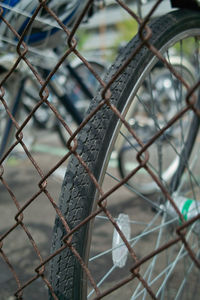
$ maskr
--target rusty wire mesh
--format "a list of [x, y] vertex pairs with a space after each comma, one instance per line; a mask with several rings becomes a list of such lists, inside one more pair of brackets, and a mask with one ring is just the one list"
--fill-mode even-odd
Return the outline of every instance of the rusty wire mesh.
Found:
[[[0, 159], [1, 169], [1, 188], [12, 209], [8, 214], [1, 209], [2, 217], [5, 213], [8, 222], [1, 230], [1, 257], [4, 263], [4, 267], [12, 278], [12, 284], [9, 296], [15, 295], [16, 299], [31, 299], [25, 293], [33, 284], [44, 285], [54, 299], [60, 299], [54, 290], [48, 273], [50, 261], [61, 253], [65, 248], [69, 248], [77, 260], [96, 294], [95, 299], [100, 299], [107, 296], [111, 297], [112, 293], [135, 280], [139, 281], [148, 293], [148, 298], [157, 299], [156, 295], [140, 272], [140, 267], [159, 253], [162, 253], [174, 245], [182, 243], [196, 269], [200, 268], [199, 258], [193, 250], [186, 237], [188, 227], [200, 218], [200, 214], [189, 220], [185, 220], [174, 200], [163, 184], [148, 165], [149, 157], [149, 148], [175, 123], [188, 111], [192, 111], [199, 117], [199, 110], [195, 107], [196, 99], [195, 93], [200, 84], [198, 82], [189, 87], [181, 75], [151, 43], [151, 29], [148, 24], [149, 20], [162, 2], [158, 0], [143, 20], [122, 1], [116, 0], [117, 5], [138, 23], [140, 42], [134, 52], [130, 53], [129, 57], [113, 75], [111, 79], [107, 82], [97, 74], [87, 60], [77, 48], [76, 33], [93, 2], [92, 0], [88, 1], [72, 28], [67, 28], [49, 7], [48, 1], [38, 1], [38, 6], [22, 34], [18, 34], [15, 29], [4, 16], [5, 8], [1, 8], [1, 19], [15, 38], [16, 45], [10, 50], [16, 54], [16, 59], [6, 74], [1, 79], [1, 96], [1, 106], [11, 120], [15, 131], [13, 140]], [[110, 101], [112, 94], [110, 89], [112, 85], [120, 76], [136, 55], [145, 47], [153, 53], [177, 79], [185, 85], [188, 91], [185, 101], [185, 105], [180, 111], [176, 112], [164, 127], [157, 132], [148, 142], [144, 143], [124, 117]], [[174, 230], [174, 236], [168, 241], [146, 255], [142, 256], [133, 249], [107, 206], [106, 201], [113, 193], [117, 194], [120, 188], [130, 180], [140, 169], [144, 169], [157, 185], [160, 192], [170, 201], [181, 221]], [[97, 181], [89, 166], [85, 163], [84, 156], [79, 154], [77, 137], [82, 130], [95, 115], [102, 106], [107, 106], [121, 121], [140, 147], [137, 157], [138, 165], [128, 175], [106, 191]], [[117, 231], [124, 242], [131, 257], [128, 276], [120, 276], [121, 280], [112, 284], [106, 290], [101, 291], [94, 279], [92, 273], [72, 242], [73, 236], [79, 228], [102, 213]], [[48, 88], [49, 82], [66, 60], [72, 55], [78, 57], [94, 75], [97, 79], [101, 87], [101, 95], [102, 99], [97, 107], [90, 112], [78, 128], [74, 130], [63, 118], [56, 107], [49, 100], [49, 92]], [[60, 208], [57, 199], [60, 192], [59, 187], [56, 191], [51, 191], [51, 179], [54, 173], [58, 168], [69, 160], [73, 155], [83, 167], [99, 193], [98, 208], [72, 229], [71, 229]], [[69, 137], [67, 144], [68, 152], [61, 158], [47, 162], [48, 168], [41, 167], [42, 163], [35, 154], [31, 152], [24, 139], [24, 131], [37, 111], [45, 103], [52, 115], [56, 117], [65, 129]], [[25, 38], [38, 15], [42, 9], [61, 27], [64, 36], [60, 41], [66, 41], [66, 49], [59, 58], [51, 69], [51, 73], [46, 78], [42, 78], [37, 68], [32, 61], [32, 48], [26, 43]], [[20, 77], [19, 66], [23, 63], [29, 70], [39, 85], [38, 102], [24, 120], [20, 123], [5, 99], [6, 91], [5, 85], [15, 72]], [[37, 244], [37, 235], [33, 235], [29, 223], [29, 217], [36, 213], [31, 211], [35, 204], [39, 209], [41, 201], [45, 207], [50, 207], [54, 220], [55, 214], [59, 217], [67, 234], [62, 238], [64, 242], [61, 248], [50, 254], [51, 235], [48, 235], [46, 243], [49, 248], [49, 254], [40, 249], [41, 245]], [[14, 186], [10, 182], [13, 175], [13, 167], [9, 167], [7, 161], [18, 145], [22, 148], [35, 181], [29, 176], [29, 183], [35, 184], [34, 193], [28, 194], [28, 186], [23, 182], [19, 182], [21, 189], [26, 190], [25, 200], [20, 199], [20, 195], [16, 195]], [[34, 253], [33, 265], [28, 266], [23, 263], [25, 253], [18, 254], [17, 264], [13, 262], [13, 256], [17, 250], [15, 244], [21, 236], [30, 244]], [[33, 275], [25, 278], [21, 275], [30, 267]], [[34, 293], [36, 298], [40, 297], [38, 288]], [[18, 166], [18, 174], [19, 180], [22, 166]], [[42, 218], [49, 218], [44, 210]], [[11, 253], [8, 244], [12, 244], [13, 249]], [[21, 267], [21, 273], [19, 273], [19, 263]]]

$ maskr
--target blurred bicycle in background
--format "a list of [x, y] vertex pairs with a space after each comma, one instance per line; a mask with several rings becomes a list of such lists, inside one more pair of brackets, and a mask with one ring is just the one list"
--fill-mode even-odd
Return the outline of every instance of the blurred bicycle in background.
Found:
[[[52, 105], [55, 106], [64, 120], [74, 123], [75, 128], [80, 124], [92, 98], [93, 98], [97, 90], [98, 82], [95, 77], [85, 66], [81, 60], [74, 62], [66, 62], [49, 82], [49, 89], [50, 93], [49, 100]], [[44, 12], [41, 12], [41, 16], [37, 18], [38, 21], [27, 38], [32, 48], [31, 60], [43, 80], [48, 77], [54, 64], [57, 62], [62, 55], [64, 50], [56, 49], [56, 43], [55, 36], [60, 36], [59, 30], [50, 25], [50, 28], [46, 25], [49, 21]], [[28, 67], [22, 63], [6, 84], [7, 94], [6, 98], [12, 111], [13, 116], [17, 118], [22, 123], [40, 100], [39, 94], [40, 86]], [[61, 124], [50, 112], [47, 105], [43, 103], [38, 111], [36, 111], [33, 118], [30, 122], [31, 124], [25, 128], [31, 132], [26, 131], [26, 143], [31, 146], [36, 142], [38, 129], [43, 130], [57, 131], [63, 145], [66, 146], [66, 142], [69, 137]], [[23, 29], [37, 5], [37, 1], [30, 3], [30, 1], [2, 1], [1, 5], [4, 9], [4, 15], [15, 24], [15, 29], [20, 33]], [[0, 69], [0, 78], [3, 78], [18, 58], [13, 47], [16, 43], [16, 39], [11, 32], [7, 29], [6, 25], [1, 22], [0, 39], [1, 44]], [[74, 19], [74, 14], [78, 13], [80, 9], [80, 1], [65, 1], [58, 5], [51, 0], [51, 6], [60, 12], [66, 6], [66, 12], [60, 14], [64, 23], [71, 24]], [[1, 129], [3, 137], [1, 143], [1, 157], [13, 139], [13, 132], [12, 125], [10, 120], [5, 121], [5, 115], [2, 116]], [[99, 76], [105, 73], [105, 66], [99, 61], [90, 61], [91, 69], [92, 67]], [[15, 81], [15, 87], [13, 90], [13, 81]], [[81, 8], [84, 4], [82, 0]], [[42, 30], [46, 27], [46, 32]]]

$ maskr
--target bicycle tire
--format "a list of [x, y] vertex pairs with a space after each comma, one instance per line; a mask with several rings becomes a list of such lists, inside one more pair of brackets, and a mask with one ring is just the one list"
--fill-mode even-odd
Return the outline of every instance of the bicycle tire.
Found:
[[[20, 114], [21, 104], [19, 100], [21, 93], [21, 82], [19, 78], [19, 73], [15, 71], [13, 75], [9, 78], [8, 79], [3, 87], [5, 92], [5, 94], [3, 94], [3, 98], [6, 103], [6, 104], [12, 115], [15, 119], [18, 122], [20, 118]], [[1, 124], [0, 129], [0, 156], [2, 157], [13, 143], [14, 143], [15, 138], [15, 134], [17, 130], [14, 125], [10, 118], [6, 112], [4, 107], [3, 104], [0, 110], [0, 120]], [[4, 78], [7, 72], [6, 68], [3, 67], [5, 66], [1, 66], [0, 74], [0, 78]], [[12, 84], [12, 88], [10, 88], [11, 86]]]
[[[18, 124], [20, 126], [30, 113], [39, 100], [39, 97], [35, 91], [39, 91], [39, 87], [33, 79], [32, 77], [24, 79], [21, 69], [13, 74], [6, 82], [4, 87], [5, 89], [5, 99], [10, 110]], [[31, 148], [35, 142], [37, 138], [37, 134], [38, 128], [43, 129], [53, 128], [55, 121], [50, 119], [50, 115], [47, 105], [46, 107], [44, 103], [37, 112], [33, 115], [32, 120], [28, 124], [23, 131], [24, 138], [23, 139], [27, 147]], [[12, 122], [7, 115], [4, 128], [1, 127], [2, 134], [1, 135], [1, 150], [2, 154], [10, 147], [15, 140], [15, 134], [17, 130]], [[0, 75], [2, 77], [6, 75], [5, 69]], [[16, 147], [16, 151], [20, 151], [20, 147]], [[2, 112], [6, 115], [3, 109]]]
[[[105, 170], [110, 156], [118, 125], [118, 119], [108, 107], [104, 105], [83, 129], [78, 138], [78, 152], [95, 176], [97, 181], [101, 183], [105, 174]], [[96, 200], [96, 189], [94, 185], [88, 177], [86, 172], [76, 158], [72, 157], [66, 173], [60, 198], [60, 209], [70, 228], [74, 228], [90, 214], [94, 208]], [[59, 299], [86, 299], [86, 279], [81, 267], [77, 260], [68, 248], [55, 256], [51, 264], [51, 274], [50, 281], [55, 293]], [[200, 20], [198, 12], [192, 11], [180, 10], [168, 14], [157, 20], [152, 22], [151, 26], [152, 32], [152, 37], [150, 41], [158, 50], [164, 51], [174, 43], [188, 36], [198, 36], [200, 32]], [[139, 79], [148, 69], [150, 65], [155, 58], [153, 53], [149, 51], [145, 46], [141, 51], [137, 54], [126, 69], [113, 84], [111, 88], [112, 94], [111, 101], [122, 113], [128, 104], [129, 96], [134, 87], [138, 85]], [[73, 236], [72, 242], [77, 251], [87, 264], [88, 262], [88, 249], [90, 246], [90, 228], [88, 224], [78, 230]], [[106, 83], [110, 79], [129, 56], [136, 49], [139, 42], [139, 37], [135, 37], [127, 46], [119, 56], [114, 64], [109, 71], [105, 79]], [[61, 221], [57, 216], [55, 223], [52, 242], [52, 252], [58, 250], [64, 243], [62, 239], [66, 233]], [[189, 156], [195, 144], [195, 139], [198, 132], [199, 123], [198, 121], [194, 130], [195, 134], [190, 143], [190, 134], [187, 135], [187, 146], [191, 150], [187, 152]], [[92, 101], [89, 112], [93, 110], [101, 100], [101, 93], [99, 92], [96, 98]], [[186, 161], [185, 168], [189, 162], [189, 157], [185, 157]], [[148, 300], [151, 296], [147, 293], [146, 297]], [[168, 299], [174, 299], [173, 296]]]
[[[83, 119], [89, 106], [92, 99], [85, 95], [78, 83], [75, 79], [73, 80], [68, 80], [67, 84], [66, 91], [69, 96], [70, 99], [72, 99], [73, 103], [76, 103], [76, 108], [77, 110], [80, 114], [82, 118]], [[92, 73], [87, 68], [83, 63], [79, 63], [78, 65], [74, 67], [75, 71], [80, 77], [92, 95], [95, 95], [97, 90], [98, 84], [98, 82]], [[57, 122], [56, 127], [58, 134], [62, 144], [66, 146], [69, 136], [66, 131], [65, 129], [60, 122]], [[90, 60], [90, 64], [97, 74], [100, 76], [105, 73], [105, 66], [99, 62], [91, 61]], [[69, 121], [71, 121], [71, 123], [75, 123], [74, 128], [79, 125], [72, 115], [68, 115]], [[62, 116], [66, 119], [68, 119], [64, 116], [66, 115], [66, 109], [62, 110], [64, 111], [60, 111]], [[60, 104], [63, 105], [59, 102], [58, 106], [58, 110], [60, 110]], [[65, 123], [69, 123], [68, 121]]]

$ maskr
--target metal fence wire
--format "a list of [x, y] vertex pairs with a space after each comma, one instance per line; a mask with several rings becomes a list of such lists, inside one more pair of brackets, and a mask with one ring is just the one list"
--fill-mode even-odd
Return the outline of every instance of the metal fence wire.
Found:
[[[117, 59], [104, 76], [99, 75], [80, 49], [76, 34], [91, 13], [94, 1], [82, 1], [78, 15], [71, 25], [65, 23], [50, 1], [39, 0], [29, 16], [24, 6], [10, 5], [11, 1], [1, 1], [0, 19], [2, 62], [9, 53], [7, 68], [2, 65], [0, 88], [1, 139], [7, 144], [2, 148], [0, 161], [1, 169], [1, 229], [0, 250], [1, 256], [0, 299], [87, 299], [115, 299], [179, 299], [197, 299], [199, 294], [199, 227], [200, 213], [198, 209], [199, 193], [198, 147], [199, 107], [199, 48], [200, 24], [197, 11], [173, 11], [170, 18], [166, 13], [157, 22], [154, 17], [161, 9], [162, 1], [148, 1], [143, 5], [146, 10], [142, 18], [133, 9], [133, 2], [113, 1], [116, 7], [137, 25], [138, 33], [134, 40], [120, 50]], [[51, 101], [52, 93], [50, 83], [64, 68], [68, 60], [77, 57], [93, 75], [99, 83], [99, 88], [83, 121], [76, 128], [61, 112], [59, 105]], [[26, 130], [42, 109], [49, 112], [66, 133], [65, 153], [54, 160], [48, 157], [48, 152], [39, 159], [36, 151], [31, 150], [26, 138]], [[28, 76], [35, 84], [34, 96], [38, 99], [25, 113], [21, 115], [23, 98], [19, 92]], [[42, 246], [38, 241], [43, 229], [37, 226], [37, 234], [32, 229], [31, 224], [42, 210], [42, 220], [49, 219], [48, 211], [57, 220], [45, 237]], [[52, 178], [62, 165], [68, 168], [61, 189], [52, 189]], [[43, 43], [31, 42], [30, 37], [41, 21], [45, 22], [40, 32], [48, 31]], [[9, 162], [19, 146], [24, 155], [17, 168]], [[50, 72], [44, 73], [48, 51], [54, 47], [60, 50], [48, 61]], [[17, 23], [22, 12], [27, 20], [19, 30]], [[21, 176], [26, 164], [31, 170], [29, 175]], [[31, 248], [32, 256], [25, 260], [27, 247]], [[59, 32], [51, 34], [50, 25]], [[21, 198], [19, 191], [24, 191], [25, 196]], [[15, 94], [13, 104], [9, 99]], [[27, 245], [20, 248], [20, 242]], [[46, 158], [47, 168], [43, 164]]]

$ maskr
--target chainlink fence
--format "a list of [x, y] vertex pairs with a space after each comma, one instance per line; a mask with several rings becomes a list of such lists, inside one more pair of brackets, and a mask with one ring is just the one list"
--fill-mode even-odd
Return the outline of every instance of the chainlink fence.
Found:
[[[184, 80], [182, 74], [168, 61], [167, 57], [162, 55], [151, 42], [152, 31], [149, 25], [149, 21], [159, 9], [161, 1], [155, 1], [143, 18], [131, 9], [131, 5], [119, 0], [114, 1], [119, 10], [134, 20], [138, 25], [139, 44], [108, 81], [99, 75], [78, 48], [79, 42], [76, 38], [76, 34], [92, 7], [93, 1], [86, 1], [85, 5], [72, 27], [66, 27], [46, 1], [40, 0], [36, 9], [21, 33], [16, 31], [13, 19], [6, 19], [7, 4], [2, 2], [0, 14], [1, 25], [9, 32], [2, 43], [2, 54], [14, 53], [16, 59], [10, 59], [8, 71], [2, 70], [0, 88], [1, 112], [3, 120], [9, 118], [13, 139], [3, 152], [0, 160], [1, 170], [1, 238], [1, 286], [0, 299], [33, 299], [47, 297], [48, 291], [54, 299], [59, 299], [52, 286], [49, 276], [50, 262], [66, 248], [70, 250], [76, 258], [91, 286], [96, 291], [92, 294], [93, 299], [108, 298], [128, 284], [138, 280], [151, 298], [158, 299], [155, 295], [144, 276], [140, 273], [140, 268], [147, 262], [176, 244], [182, 244], [196, 269], [200, 268], [199, 257], [187, 240], [187, 233], [192, 224], [200, 218], [199, 212], [189, 220], [185, 220], [173, 198], [159, 178], [147, 164], [150, 159], [149, 150], [164, 135], [169, 132], [171, 127], [180, 120], [185, 113], [192, 111], [199, 117], [199, 110], [196, 106], [197, 92], [199, 82], [197, 77], [195, 83], [189, 86]], [[146, 143], [110, 100], [112, 96], [112, 85], [128, 67], [134, 57], [140, 55], [144, 48], [152, 52], [155, 56], [176, 79], [186, 87], [185, 104], [180, 110], [175, 112], [161, 129], [153, 134]], [[147, 254], [143, 256], [140, 251], [136, 252], [127, 239], [106, 203], [113, 194], [117, 195], [119, 189], [128, 183], [141, 169], [148, 173], [151, 179], [155, 183], [163, 197], [169, 201], [176, 211], [179, 221], [170, 240], [163, 243]], [[98, 182], [84, 159], [84, 155], [80, 155], [78, 150], [79, 144], [77, 136], [104, 105], [114, 113], [139, 146], [137, 157], [137, 166], [132, 169], [130, 173], [110, 188], [104, 189]], [[79, 254], [76, 248], [71, 241], [77, 230], [96, 217], [102, 214], [123, 240], [131, 257], [131, 261], [125, 277], [122, 273], [118, 282], [113, 281], [106, 290], [101, 290], [84, 260]], [[96, 78], [101, 86], [101, 100], [98, 106], [92, 109], [78, 128], [71, 125], [71, 120], [67, 121], [60, 112], [59, 105], [54, 105], [50, 98], [49, 83], [56, 75], [70, 57], [77, 57]], [[72, 229], [59, 207], [58, 200], [61, 184], [53, 182], [54, 175], [63, 165], [66, 169], [70, 157], [75, 157], [82, 166], [95, 186], [98, 193], [97, 209]], [[25, 130], [32, 126], [31, 120], [43, 108], [48, 111], [52, 118], [56, 119], [65, 131], [68, 138], [65, 149], [62, 155], [51, 158], [47, 148], [47, 153], [40, 155], [29, 146], [26, 136], [31, 137], [31, 130]], [[29, 45], [27, 38], [30, 34], [33, 25], [41, 15], [42, 10], [42, 16], [48, 16], [49, 23], [55, 23], [57, 28], [61, 28], [62, 34], [58, 39], [57, 46], [61, 46], [62, 50], [51, 62], [51, 71], [45, 78], [40, 72], [38, 65], [42, 64], [45, 51], [49, 48], [43, 43], [42, 47]], [[8, 99], [8, 94], [19, 90], [23, 79], [23, 74], [29, 74], [36, 84], [35, 90], [38, 100], [23, 117], [18, 117]], [[51, 232], [56, 214], [61, 221], [66, 231], [66, 235], [62, 238], [63, 242], [62, 247], [51, 253]], [[11, 163], [11, 157], [19, 147], [22, 158], [16, 166]], [[48, 230], [44, 230], [46, 225], [38, 226], [45, 219], [49, 219]], [[8, 84], [11, 80], [13, 91], [8, 90]], [[52, 133], [49, 138], [54, 138], [56, 134]], [[1, 138], [5, 135], [1, 128]], [[41, 138], [46, 139], [44, 131]], [[7, 41], [10, 37], [12, 44]]]

